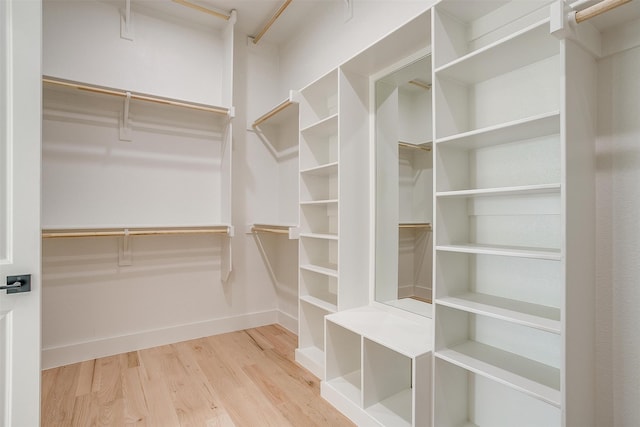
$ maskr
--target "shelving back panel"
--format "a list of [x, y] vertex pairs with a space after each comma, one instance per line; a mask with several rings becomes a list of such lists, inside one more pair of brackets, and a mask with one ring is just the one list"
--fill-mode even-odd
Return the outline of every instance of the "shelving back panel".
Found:
[[557, 408], [490, 379], [454, 365], [446, 361], [436, 358], [435, 381], [434, 389], [436, 410], [434, 420], [434, 425], [440, 427], [458, 427], [470, 425], [481, 427], [510, 427], [514, 426], [533, 427], [561, 427], [561, 411]]
[[231, 136], [223, 118], [208, 113], [131, 100], [130, 117], [132, 141], [119, 140], [119, 129], [124, 106], [121, 98], [65, 89], [61, 90], [45, 87], [43, 100], [43, 226], [49, 228], [164, 226], [214, 225], [230, 221], [230, 204], [228, 183], [224, 176], [230, 166]]
[[308, 265], [308, 264], [333, 270], [337, 270], [338, 266], [338, 244], [337, 240], [334, 240], [301, 236], [300, 241], [300, 265]]
[[300, 228], [302, 232], [307, 232], [317, 234], [329, 234], [337, 236], [338, 232], [338, 202], [332, 203], [313, 205], [302, 205], [300, 208]]
[[548, 4], [552, 2], [543, 0], [511, 1], [507, 0], [487, 2], [482, 2], [467, 0], [449, 0], [438, 4], [434, 9], [434, 31], [437, 35], [435, 39], [437, 55], [434, 62], [435, 68], [439, 67], [482, 49], [509, 35], [541, 20], [548, 16]]
[[437, 191], [452, 191], [549, 184], [559, 184], [561, 179], [560, 172], [561, 168], [560, 157], [560, 133], [526, 140], [517, 140], [503, 144], [473, 149], [461, 147], [453, 141], [445, 144], [439, 144], [436, 160], [438, 167]]
[[469, 293], [481, 294], [560, 309], [563, 283], [561, 263], [557, 261], [512, 257], [444, 252], [438, 252], [435, 259], [436, 265], [436, 279], [437, 298], [463, 295]]
[[43, 5], [43, 74], [53, 77], [205, 104], [230, 107], [231, 97], [226, 93], [232, 82], [231, 70], [233, 45], [232, 35], [226, 34], [219, 19], [171, 2], [162, 2], [165, 11], [135, 2], [132, 9], [133, 41], [119, 37], [122, 12], [118, 4], [99, 1], [45, 1]]
[[460, 244], [475, 244], [493, 246], [512, 246], [526, 248], [550, 249], [559, 250], [561, 245], [561, 232], [560, 199], [557, 195], [548, 195], [507, 196], [449, 199], [439, 201], [436, 211], [437, 235], [437, 245]]
[[[560, 103], [560, 63], [558, 54], [477, 83], [462, 83], [446, 75], [445, 71], [435, 74], [436, 81], [434, 94], [438, 108], [436, 116], [436, 138], [442, 138], [483, 128], [558, 110]], [[521, 84], [524, 80], [528, 84]]]
[[301, 95], [300, 104], [300, 129], [304, 129], [338, 113], [338, 79], [337, 70], [334, 70], [299, 91]]

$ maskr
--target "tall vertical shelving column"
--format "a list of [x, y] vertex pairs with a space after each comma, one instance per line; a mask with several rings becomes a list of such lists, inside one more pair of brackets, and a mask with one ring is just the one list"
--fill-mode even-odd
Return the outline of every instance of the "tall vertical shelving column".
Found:
[[[588, 416], [578, 414], [590, 403], [589, 362], [569, 368], [577, 354], [590, 352], [592, 325], [588, 322], [593, 311], [593, 276], [579, 271], [573, 264], [592, 265], [594, 244], [590, 237], [580, 241], [578, 230], [585, 235], [592, 235], [592, 212], [593, 170], [587, 166], [593, 154], [593, 141], [585, 131], [579, 141], [571, 136], [578, 123], [588, 121], [590, 107], [574, 109], [581, 102], [564, 85], [570, 67], [584, 67], [588, 76], [594, 67], [575, 45], [559, 41], [549, 33], [549, 8], [542, 2], [477, 2], [446, 0], [436, 5], [433, 13], [435, 130], [434, 158], [435, 176], [435, 296], [434, 425], [439, 427], [460, 426], [589, 426]], [[591, 92], [586, 77], [574, 85]], [[580, 334], [575, 321], [586, 321]]]
[[365, 245], [368, 238], [368, 194], [362, 191], [367, 182], [368, 172], [367, 168], [358, 168], [358, 159], [365, 155], [368, 142], [368, 80], [363, 78], [354, 78], [337, 68], [300, 91], [300, 180], [299, 307], [299, 341], [295, 359], [321, 379], [324, 375], [324, 317], [339, 310], [367, 304], [368, 297], [366, 251], [355, 249]]

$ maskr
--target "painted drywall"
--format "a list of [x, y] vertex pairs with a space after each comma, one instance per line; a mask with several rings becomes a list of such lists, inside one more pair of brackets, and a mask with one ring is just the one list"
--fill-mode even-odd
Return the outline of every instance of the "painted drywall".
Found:
[[[237, 231], [232, 240], [233, 271], [227, 283], [222, 283], [220, 273], [222, 241], [220, 237], [203, 236], [163, 237], [137, 237], [132, 239], [132, 266], [122, 266], [118, 264], [119, 240], [114, 238], [45, 240], [43, 247], [43, 326], [42, 339], [44, 368], [70, 363], [91, 358], [276, 322], [281, 319], [278, 308], [278, 288], [272, 283], [259, 250], [252, 236], [244, 234], [244, 226], [250, 220], [248, 210], [254, 206], [251, 190], [251, 165], [247, 152], [247, 136], [244, 125], [247, 120], [247, 45], [242, 42], [247, 36], [238, 34], [234, 53], [237, 70], [234, 82], [234, 100], [236, 115], [234, 122], [232, 182], [232, 221]], [[145, 70], [131, 67], [130, 72], [139, 78], [145, 74]], [[134, 141], [125, 143], [135, 147]]]
[[640, 321], [640, 288], [637, 281], [640, 276], [640, 229], [637, 224], [640, 207], [640, 135], [640, 80], [640, 19], [603, 33], [603, 47], [607, 53], [617, 52], [599, 61], [597, 168], [597, 221], [596, 236], [598, 244], [597, 265], [597, 345], [596, 353], [598, 368], [596, 374], [598, 392], [597, 425], [619, 427], [637, 425], [640, 415], [640, 337], [636, 329]]
[[353, 16], [348, 19], [343, 2], [327, 2], [326, 8], [317, 8], [317, 14], [305, 29], [280, 48], [280, 63], [281, 73], [280, 88], [283, 93], [290, 88], [300, 89], [338, 66], [395, 29], [424, 11], [428, 10], [435, 1], [397, 0], [353, 0]]

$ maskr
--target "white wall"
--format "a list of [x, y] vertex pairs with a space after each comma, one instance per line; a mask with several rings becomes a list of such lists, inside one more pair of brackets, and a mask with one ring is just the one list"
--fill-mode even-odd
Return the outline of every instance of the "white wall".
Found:
[[353, 17], [345, 22], [344, 1], [328, 1], [325, 9], [318, 8], [316, 17], [298, 35], [280, 48], [281, 90], [285, 91], [291, 88], [300, 89], [352, 57], [382, 37], [424, 11], [429, 9], [436, 1], [428, 0], [353, 0]]
[[617, 427], [637, 426], [640, 414], [640, 336], [637, 331], [640, 320], [640, 228], [638, 222], [640, 206], [640, 71], [640, 19], [602, 34], [605, 51], [620, 51], [599, 62], [599, 112], [597, 151], [597, 240], [598, 244], [597, 285], [597, 332], [598, 346], [596, 350], [598, 369], [596, 376], [598, 383], [598, 425]]
[[[253, 208], [251, 186], [252, 166], [247, 157], [247, 89], [246, 70], [248, 66], [246, 35], [238, 35], [234, 53], [237, 70], [234, 82], [234, 101], [235, 107], [232, 182], [232, 221], [237, 233], [232, 239], [233, 271], [228, 282], [223, 284], [220, 279], [221, 238], [208, 236], [190, 237], [132, 237], [133, 266], [118, 266], [118, 240], [114, 238], [46, 240], [43, 246], [43, 368], [70, 363], [81, 360], [250, 327], [278, 322], [280, 318], [278, 297], [279, 291], [273, 284], [252, 236], [244, 234], [244, 228], [251, 215], [247, 210]], [[148, 91], [154, 93], [166, 88], [165, 83], [149, 82]], [[131, 66], [127, 71], [137, 78], [145, 75], [146, 70]], [[220, 60], [219, 52], [213, 50], [214, 62]], [[142, 28], [137, 26], [137, 36], [141, 36]], [[191, 96], [185, 90], [184, 97]]]

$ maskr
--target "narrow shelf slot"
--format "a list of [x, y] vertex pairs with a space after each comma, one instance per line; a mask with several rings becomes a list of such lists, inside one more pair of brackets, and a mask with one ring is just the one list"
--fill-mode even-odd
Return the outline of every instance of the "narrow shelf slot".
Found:
[[549, 20], [545, 19], [498, 41], [468, 54], [440, 67], [435, 70], [436, 75], [442, 75], [469, 84], [480, 82], [552, 56], [558, 54], [560, 45], [559, 41], [549, 33]]
[[317, 137], [328, 137], [332, 135], [337, 134], [338, 128], [338, 114], [334, 114], [327, 117], [300, 130], [301, 134]]
[[486, 345], [471, 341], [467, 341], [452, 348], [440, 350], [435, 353], [436, 357], [503, 384], [557, 407], [561, 405], [560, 384], [560, 370], [526, 358]]
[[300, 269], [306, 270], [314, 272], [328, 276], [335, 277], [337, 278], [338, 276], [337, 266], [334, 265], [330, 266], [321, 266], [313, 264], [303, 264], [305, 265], [300, 265]]
[[544, 306], [485, 294], [475, 293], [467, 293], [459, 295], [436, 299], [436, 304], [500, 319], [549, 332], [557, 334], [561, 334], [560, 309], [552, 307]]
[[504, 196], [513, 196], [539, 194], [559, 193], [562, 187], [558, 182], [557, 184], [547, 184], [531, 185], [507, 187], [461, 190], [436, 192], [436, 197], [443, 198], [454, 198]]
[[301, 206], [314, 205], [327, 205], [336, 204], [338, 203], [338, 199], [327, 199], [323, 200], [319, 200], [301, 201], [300, 204]]
[[338, 170], [338, 162], [333, 162], [321, 165], [305, 169], [299, 172], [304, 175], [327, 176], [337, 174]]
[[551, 248], [530, 248], [511, 246], [483, 245], [469, 244], [436, 245], [436, 250], [441, 251], [476, 254], [493, 255], [540, 259], [555, 260], [560, 261], [562, 257], [560, 250]]
[[314, 296], [308, 295], [301, 295], [300, 300], [317, 307], [322, 309], [330, 313], [333, 313], [337, 311], [337, 305], [329, 302], [325, 300]]
[[308, 233], [302, 233], [301, 232], [300, 237], [317, 239], [328, 240], [338, 240], [338, 236], [334, 234], [328, 234]]
[[436, 145], [455, 145], [455, 147], [466, 149], [476, 149], [503, 144], [526, 139], [531, 139], [556, 134], [560, 132], [560, 115], [559, 111], [553, 111], [547, 113], [482, 128], [437, 139]]

